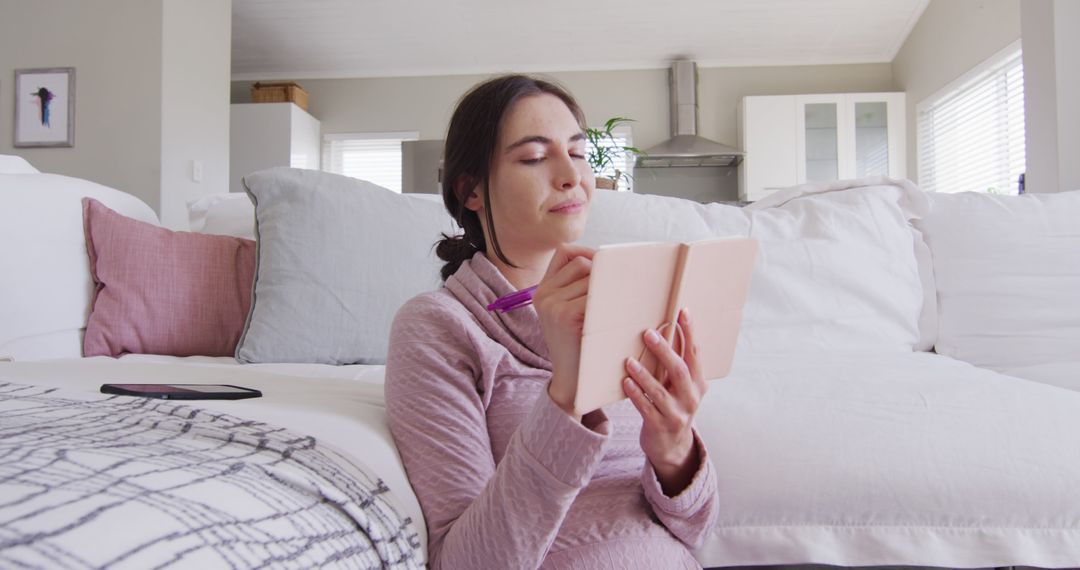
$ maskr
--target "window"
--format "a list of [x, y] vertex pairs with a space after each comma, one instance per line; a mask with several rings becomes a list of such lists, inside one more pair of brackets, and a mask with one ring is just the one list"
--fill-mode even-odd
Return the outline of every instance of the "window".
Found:
[[402, 189], [402, 157], [401, 142], [419, 139], [419, 132], [392, 132], [383, 133], [328, 134], [324, 136], [324, 170], [364, 180], [400, 193]]
[[[616, 169], [622, 173], [619, 183], [619, 191], [632, 191], [633, 181], [632, 175], [635, 157], [632, 153], [627, 152], [613, 158], [614, 166], [606, 168], [597, 176], [614, 178]], [[614, 142], [607, 140], [603, 141], [602, 146], [606, 147], [617, 146], [622, 147], [633, 146], [632, 137], [632, 131], [630, 125], [621, 125], [614, 128], [612, 132]], [[590, 142], [587, 146], [587, 152], [592, 153], [592, 145]]]
[[924, 190], [943, 192], [978, 191], [1003, 194], [1018, 194], [1018, 178], [1026, 170], [1023, 68], [1020, 43], [1016, 42], [937, 94], [920, 103], [917, 109], [919, 183]]

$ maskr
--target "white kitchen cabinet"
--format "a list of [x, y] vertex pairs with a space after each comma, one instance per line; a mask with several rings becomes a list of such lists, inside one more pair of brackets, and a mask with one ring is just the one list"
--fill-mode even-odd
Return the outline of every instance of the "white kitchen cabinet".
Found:
[[277, 166], [312, 169], [319, 169], [321, 161], [321, 122], [293, 103], [250, 103], [230, 105], [230, 192], [242, 192], [241, 178], [248, 173]]
[[901, 178], [906, 176], [905, 93], [849, 93], [744, 97], [739, 106], [739, 145], [747, 153], [739, 169], [739, 194], [741, 200], [756, 201], [778, 189], [807, 182], [828, 181], [878, 175]]

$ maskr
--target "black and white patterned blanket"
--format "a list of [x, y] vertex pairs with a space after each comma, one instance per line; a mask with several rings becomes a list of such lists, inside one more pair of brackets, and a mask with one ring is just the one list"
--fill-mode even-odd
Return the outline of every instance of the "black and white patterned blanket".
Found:
[[399, 516], [387, 501], [387, 485], [351, 460], [311, 438], [272, 426], [172, 401], [107, 395], [0, 382], [0, 567], [65, 568], [159, 568], [173, 565], [202, 568], [250, 568], [263, 567], [422, 568], [420, 540], [410, 519]]

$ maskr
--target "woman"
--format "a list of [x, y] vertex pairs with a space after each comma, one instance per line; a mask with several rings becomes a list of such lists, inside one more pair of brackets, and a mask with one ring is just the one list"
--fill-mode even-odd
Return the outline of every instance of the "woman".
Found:
[[[698, 546], [717, 518], [717, 490], [712, 464], [691, 423], [706, 387], [697, 364], [691, 321], [683, 310], [679, 318], [690, 349], [684, 361], [667, 345], [646, 338], [646, 344], [664, 364], [671, 380], [667, 388], [629, 359], [624, 389], [629, 398], [578, 418], [572, 407], [592, 250], [571, 245], [583, 232], [595, 181], [585, 158], [584, 117], [573, 98], [555, 85], [522, 75], [499, 77], [476, 86], [459, 102], [447, 135], [442, 192], [446, 206], [464, 230], [464, 236], [442, 239], [436, 251], [445, 262], [442, 289], [414, 297], [397, 314], [392, 328], [387, 366], [386, 397], [390, 428], [427, 522], [431, 568], [701, 568], [688, 549]], [[485, 309], [497, 298], [536, 283], [533, 305], [500, 314]]]

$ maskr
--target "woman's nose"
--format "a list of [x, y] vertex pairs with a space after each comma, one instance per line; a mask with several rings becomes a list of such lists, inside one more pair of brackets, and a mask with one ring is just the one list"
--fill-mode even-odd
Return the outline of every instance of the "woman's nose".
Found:
[[581, 184], [581, 175], [572, 157], [564, 154], [558, 162], [556, 177], [556, 185], [565, 191], [576, 187]]

